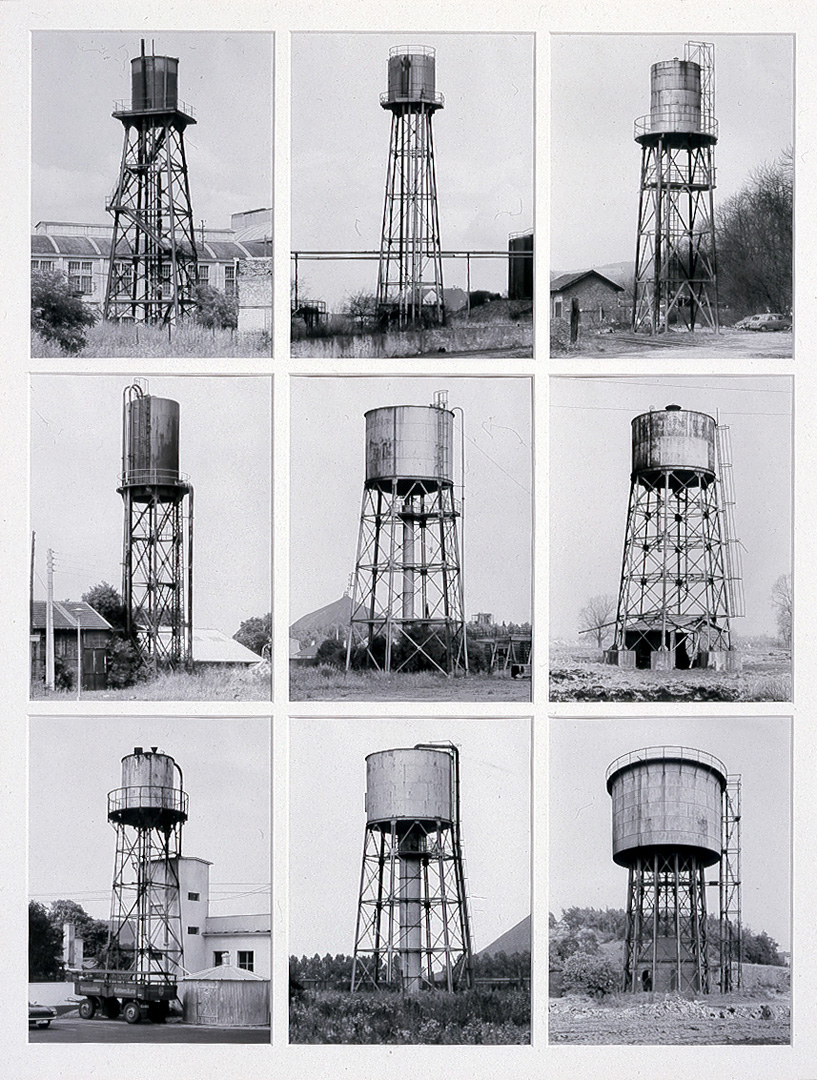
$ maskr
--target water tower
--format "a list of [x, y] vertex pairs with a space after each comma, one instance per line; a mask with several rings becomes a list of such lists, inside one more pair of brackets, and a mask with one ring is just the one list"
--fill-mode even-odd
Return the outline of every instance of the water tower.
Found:
[[467, 670], [465, 635], [463, 581], [457, 523], [462, 510], [454, 498], [454, 413], [448, 407], [447, 392], [437, 392], [431, 406], [387, 406], [366, 411], [366, 450], [365, 477], [347, 649], [347, 670], [351, 663], [353, 648], [360, 643], [365, 648], [367, 662], [380, 670], [413, 670], [426, 665], [448, 675]]
[[718, 314], [713, 193], [715, 188], [714, 148], [718, 138], [718, 126], [714, 114], [714, 44], [688, 41], [683, 60], [676, 58], [651, 65], [650, 83], [650, 113], [635, 120], [635, 139], [642, 147], [634, 290], [633, 329], [664, 332], [675, 322], [693, 331], [697, 323], [718, 330]]
[[[606, 782], [612, 801], [612, 851], [614, 861], [629, 871], [623, 986], [624, 991], [677, 992], [691, 994], [710, 992], [710, 953], [719, 950], [719, 988], [725, 991], [740, 984], [740, 843], [740, 777], [728, 775], [722, 762], [708, 753], [685, 747], [665, 746], [640, 749], [616, 759], [607, 769]], [[707, 942], [707, 886], [719, 888], [719, 943]], [[717, 879], [707, 882], [706, 870], [717, 866]]]
[[351, 984], [351, 989], [398, 988], [411, 995], [435, 986], [449, 991], [473, 985], [472, 949], [460, 823], [459, 752], [451, 743], [381, 751], [367, 756], [366, 825]]
[[706, 666], [734, 671], [740, 665], [731, 638], [731, 618], [743, 614], [740, 548], [735, 536], [730, 431], [709, 415], [668, 404], [667, 408], [642, 414], [632, 420], [632, 475], [613, 645], [605, 654], [605, 662], [620, 666], [663, 670]]
[[122, 1005], [126, 1021], [137, 1024], [143, 1015], [160, 1022], [166, 1018], [170, 1001], [177, 996], [177, 980], [183, 973], [184, 956], [178, 863], [182, 853], [182, 827], [187, 818], [188, 801], [180, 768], [173, 758], [153, 747], [148, 751], [139, 746], [121, 761], [121, 786], [108, 794], [108, 820], [117, 833], [111, 913], [105, 968], [79, 972], [74, 989], [84, 997], [79, 1014], [89, 1020], [100, 1005], [110, 1019], [119, 1015]]
[[174, 400], [152, 396], [135, 382], [123, 391], [122, 472], [118, 489], [124, 501], [123, 591], [128, 636], [136, 643], [143, 660], [153, 668], [189, 666], [192, 656], [193, 486], [179, 470], [179, 404]]
[[197, 279], [197, 253], [184, 142], [184, 130], [196, 121], [189, 106], [178, 99], [178, 58], [145, 54], [143, 40], [140, 55], [131, 61], [132, 98], [130, 104], [117, 101], [112, 115], [124, 125], [125, 135], [118, 181], [106, 207], [114, 219], [104, 310], [104, 318], [163, 324], [174, 323], [193, 308]]
[[392, 114], [390, 147], [387, 173], [378, 276], [377, 299], [378, 309], [384, 320], [401, 327], [444, 322], [443, 275], [434, 155], [432, 120], [434, 113], [445, 106], [443, 95], [436, 91], [436, 57], [434, 49], [426, 46], [397, 46], [390, 50], [388, 62], [388, 90], [380, 96], [381, 107]]

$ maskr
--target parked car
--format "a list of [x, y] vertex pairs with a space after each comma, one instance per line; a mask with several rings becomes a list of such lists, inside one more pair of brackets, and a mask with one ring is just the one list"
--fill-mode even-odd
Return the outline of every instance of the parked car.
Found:
[[57, 1015], [56, 1010], [50, 1007], [34, 1003], [29, 1002], [29, 1027], [46, 1028], [50, 1026], [51, 1022]]
[[756, 314], [738, 321], [735, 325], [735, 329], [759, 331], [764, 332], [770, 331], [789, 330], [793, 326], [791, 317], [776, 313], [767, 313]]

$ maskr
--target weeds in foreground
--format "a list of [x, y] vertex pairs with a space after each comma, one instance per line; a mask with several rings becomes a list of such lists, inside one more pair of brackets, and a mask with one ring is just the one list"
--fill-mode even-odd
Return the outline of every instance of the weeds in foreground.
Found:
[[454, 994], [429, 992], [411, 998], [388, 992], [349, 992], [329, 990], [312, 992], [290, 1005], [290, 1041], [294, 1043], [413, 1044], [526, 1044], [530, 1042], [530, 996], [527, 991], [475, 989]]
[[290, 699], [295, 700], [410, 700], [415, 699], [456, 700], [530, 700], [531, 680], [512, 680], [509, 676], [494, 674], [472, 674], [450, 678], [436, 672], [386, 673], [379, 671], [349, 671], [329, 665], [321, 665], [314, 667], [292, 666], [290, 670]]
[[[86, 344], [74, 355], [82, 357], [270, 357], [271, 349], [269, 335], [261, 332], [240, 334], [228, 329], [210, 329], [193, 322], [173, 327], [169, 335], [167, 328], [100, 321], [86, 331]], [[48, 341], [37, 333], [32, 333], [31, 357], [61, 357], [66, 355], [55, 342]]]
[[[271, 697], [271, 684], [269, 671], [239, 670], [218, 671], [211, 668], [191, 673], [183, 672], [162, 672], [155, 678], [139, 682], [127, 688], [82, 692], [81, 699], [90, 701], [115, 700], [197, 700], [232, 700], [269, 701]], [[76, 690], [47, 692], [41, 682], [31, 685], [31, 698], [54, 700], [76, 700]]]

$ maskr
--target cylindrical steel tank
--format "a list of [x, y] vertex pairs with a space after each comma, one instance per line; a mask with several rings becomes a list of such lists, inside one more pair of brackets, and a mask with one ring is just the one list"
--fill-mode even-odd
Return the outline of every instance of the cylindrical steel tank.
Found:
[[668, 469], [698, 471], [714, 476], [716, 469], [716, 420], [707, 414], [682, 409], [678, 406], [671, 405], [662, 410], [652, 411], [635, 417], [632, 422], [632, 474], [650, 473]]
[[144, 55], [131, 59], [132, 73], [132, 111], [160, 110], [165, 111], [176, 110], [178, 103], [178, 57]]
[[428, 491], [453, 483], [453, 411], [432, 406], [388, 406], [366, 411], [366, 485], [372, 487], [398, 480], [398, 490], [409, 482], [417, 482]]
[[139, 827], [152, 827], [175, 824], [186, 819], [187, 798], [181, 787], [181, 779], [174, 759], [168, 755], [158, 752], [154, 747], [148, 752], [137, 746], [132, 753], [122, 758], [121, 767], [122, 786], [108, 794], [108, 819]]
[[650, 80], [651, 100], [650, 109], [651, 131], [658, 132], [698, 133], [701, 127], [701, 70], [699, 65], [693, 61], [675, 59], [652, 64]]
[[179, 404], [175, 400], [146, 395], [130, 399], [126, 404], [126, 454], [124, 484], [173, 484], [179, 482]]
[[385, 750], [368, 755], [366, 759], [367, 765], [366, 812], [368, 823], [388, 827], [392, 820], [409, 823], [420, 822], [431, 825], [439, 819], [444, 825], [452, 823], [454, 814], [452, 800], [452, 762], [450, 754], [445, 751], [423, 748]]
[[695, 853], [703, 866], [712, 865], [721, 858], [722, 795], [726, 785], [726, 769], [718, 759], [704, 752], [686, 747], [650, 747], [630, 753], [613, 762], [607, 772], [607, 788], [612, 800], [613, 861], [623, 866], [656, 849], [673, 849]]
[[390, 50], [388, 64], [388, 88], [386, 100], [390, 102], [434, 102], [436, 94], [436, 68], [435, 49], [424, 46], [397, 46]]

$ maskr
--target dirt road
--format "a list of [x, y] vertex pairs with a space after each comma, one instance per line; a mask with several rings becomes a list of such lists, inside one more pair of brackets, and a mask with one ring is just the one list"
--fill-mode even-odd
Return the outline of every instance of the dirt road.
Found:
[[789, 331], [762, 333], [722, 329], [719, 334], [701, 330], [693, 334], [672, 331], [656, 336], [619, 332], [583, 336], [576, 347], [563, 351], [557, 346], [551, 349], [553, 355], [567, 355], [575, 358], [605, 356], [612, 358], [657, 355], [668, 359], [681, 358], [790, 358], [793, 354], [793, 333]]

